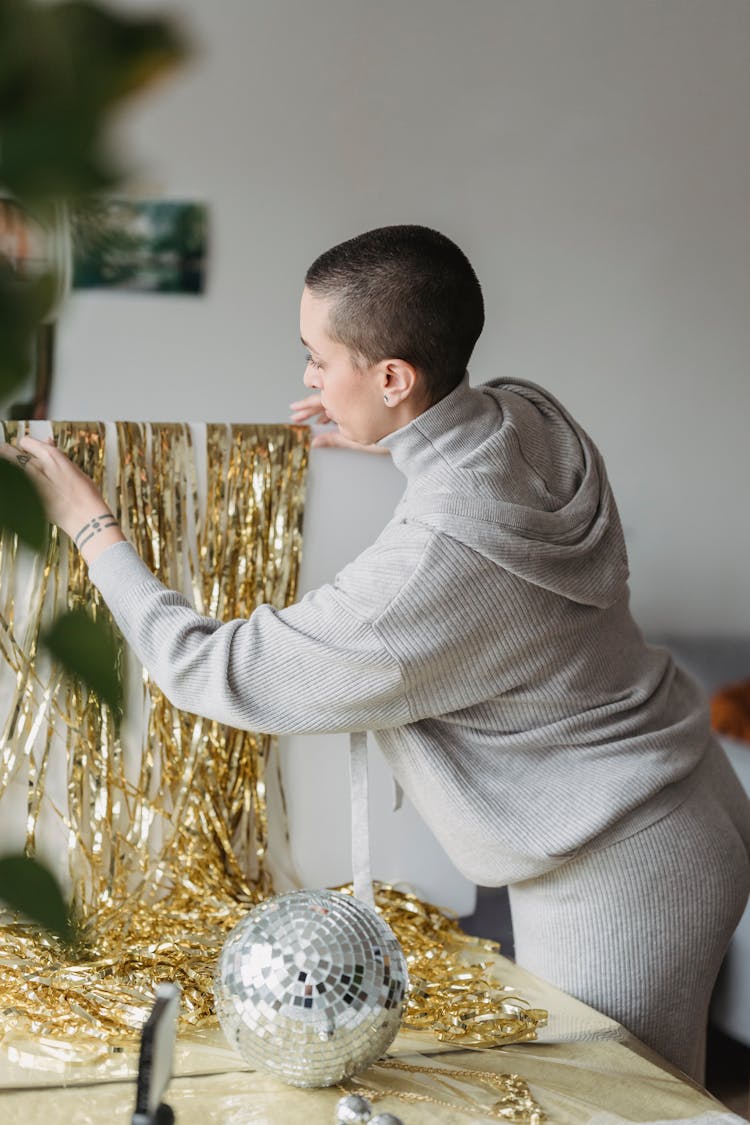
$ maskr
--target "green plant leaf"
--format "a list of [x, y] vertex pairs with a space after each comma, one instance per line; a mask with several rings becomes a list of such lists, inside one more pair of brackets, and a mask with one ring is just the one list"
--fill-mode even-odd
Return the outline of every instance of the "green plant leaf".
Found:
[[21, 855], [8, 855], [0, 858], [0, 899], [15, 911], [19, 911], [30, 920], [57, 935], [69, 945], [75, 941], [75, 927], [71, 913], [60, 888], [52, 874], [35, 859]]
[[55, 296], [55, 283], [52, 273], [47, 273], [32, 280], [20, 280], [6, 259], [0, 256], [0, 397], [3, 397], [29, 375], [34, 360], [34, 340], [38, 327], [51, 311]]
[[189, 50], [177, 26], [163, 19], [127, 15], [84, 0], [47, 4], [31, 3], [27, 0], [2, 0], [0, 7], [0, 131], [4, 140], [0, 149], [0, 181], [5, 189], [26, 201], [55, 195], [78, 196], [106, 189], [121, 180], [122, 175], [105, 143], [109, 112], [118, 102], [151, 84], [184, 60]]
[[91, 689], [111, 708], [118, 723], [122, 714], [123, 700], [123, 687], [119, 667], [119, 647], [112, 628], [102, 619], [93, 619], [85, 610], [77, 609], [59, 616], [41, 638], [46, 650], [64, 666], [68, 673], [80, 679]]
[[2, 127], [3, 144], [0, 154], [0, 179], [13, 190], [15, 197], [27, 203], [39, 199], [74, 196], [103, 191], [114, 187], [123, 174], [104, 152], [99, 132], [103, 123], [96, 120], [91, 113], [81, 108], [76, 114], [66, 107], [53, 105], [26, 115], [12, 118]]
[[188, 52], [186, 40], [174, 24], [159, 18], [126, 14], [87, 0], [68, 0], [48, 8], [56, 41], [65, 41], [73, 59], [78, 90], [83, 92], [82, 100], [95, 108], [104, 108], [123, 98], [152, 84], [184, 60]]
[[43, 552], [46, 546], [48, 530], [48, 523], [42, 503], [32, 482], [19, 466], [0, 458], [0, 529], [6, 529], [18, 535], [19, 539], [37, 552]]

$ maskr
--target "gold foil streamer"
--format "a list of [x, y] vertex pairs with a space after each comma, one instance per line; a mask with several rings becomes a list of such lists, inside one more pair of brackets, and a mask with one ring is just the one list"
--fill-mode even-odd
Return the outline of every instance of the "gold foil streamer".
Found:
[[[241, 731], [175, 709], [144, 674], [130, 685], [128, 718], [118, 738], [105, 708], [79, 684], [46, 665], [37, 643], [42, 626], [60, 611], [85, 604], [93, 615], [108, 614], [73, 545], [53, 531], [45, 559], [32, 562], [9, 536], [0, 544], [0, 652], [15, 680], [0, 748], [0, 797], [13, 780], [27, 783], [26, 848], [34, 854], [52, 754], [61, 749], [67, 766], [67, 808], [58, 814], [67, 849], [67, 869], [79, 915], [83, 946], [73, 958], [53, 941], [17, 921], [0, 929], [0, 1005], [4, 1042], [33, 1036], [43, 1049], [62, 1059], [83, 1060], [133, 1040], [149, 1012], [158, 980], [178, 980], [183, 990], [182, 1023], [198, 1028], [212, 1022], [212, 971], [226, 931], [271, 889], [265, 863], [267, 832], [264, 772], [272, 737]], [[168, 586], [190, 589], [198, 609], [222, 618], [247, 617], [262, 600], [281, 607], [295, 600], [310, 431], [301, 427], [208, 425], [206, 439], [206, 505], [199, 511], [196, 463], [187, 425], [120, 423], [115, 478], [105, 473], [105, 433], [102, 425], [59, 423], [52, 426], [56, 441], [106, 492], [114, 490], [123, 527], [145, 561]], [[29, 604], [16, 603], [22, 561], [31, 566]], [[7, 426], [9, 441], [21, 436], [17, 427]], [[21, 635], [15, 625], [23, 607]]]

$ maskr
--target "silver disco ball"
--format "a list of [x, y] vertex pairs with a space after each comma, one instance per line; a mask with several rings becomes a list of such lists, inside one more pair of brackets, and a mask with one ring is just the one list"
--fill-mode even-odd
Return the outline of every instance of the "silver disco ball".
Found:
[[356, 898], [336, 892], [303, 890], [277, 896], [258, 905], [231, 931], [221, 951], [214, 982], [217, 1015], [226, 1037], [252, 1067], [263, 1068], [295, 1087], [319, 1087], [334, 1084], [367, 1068], [386, 1051], [398, 1032], [408, 980], [406, 961], [394, 933], [374, 910]]

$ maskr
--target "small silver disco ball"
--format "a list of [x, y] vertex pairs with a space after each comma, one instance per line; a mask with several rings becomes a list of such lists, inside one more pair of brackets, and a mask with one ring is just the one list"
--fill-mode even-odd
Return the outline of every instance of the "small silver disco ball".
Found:
[[398, 1032], [408, 980], [405, 958], [393, 932], [374, 910], [356, 898], [336, 892], [303, 890], [277, 896], [258, 905], [231, 931], [221, 951], [214, 982], [217, 1015], [226, 1037], [251, 1066], [265, 1069], [294, 1087], [320, 1087], [334, 1084], [367, 1068], [386, 1051]]

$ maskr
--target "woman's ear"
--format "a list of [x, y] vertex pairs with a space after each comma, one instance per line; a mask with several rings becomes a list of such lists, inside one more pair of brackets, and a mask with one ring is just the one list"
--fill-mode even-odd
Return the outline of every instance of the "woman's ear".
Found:
[[388, 405], [397, 406], [406, 400], [414, 397], [421, 385], [421, 378], [416, 368], [407, 362], [399, 359], [386, 359], [382, 365], [382, 384], [383, 394], [387, 399]]

